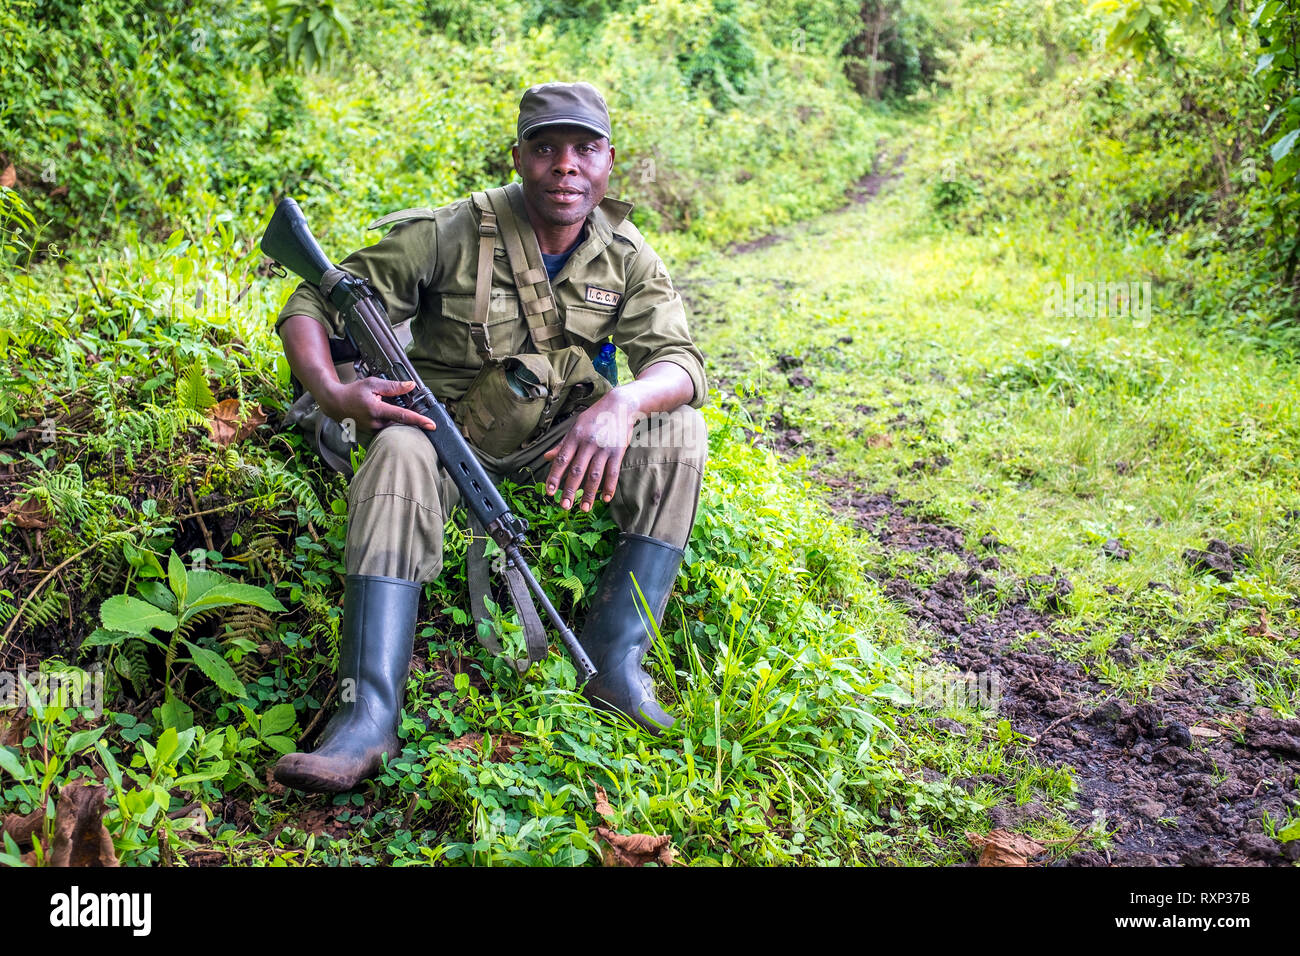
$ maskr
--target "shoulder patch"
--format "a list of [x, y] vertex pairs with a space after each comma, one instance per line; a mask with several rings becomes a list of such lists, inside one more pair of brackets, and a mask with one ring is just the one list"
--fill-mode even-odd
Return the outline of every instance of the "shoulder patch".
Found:
[[367, 230], [372, 230], [403, 221], [435, 218], [435, 212], [429, 207], [414, 207], [388, 214], [374, 221], [367, 226]]

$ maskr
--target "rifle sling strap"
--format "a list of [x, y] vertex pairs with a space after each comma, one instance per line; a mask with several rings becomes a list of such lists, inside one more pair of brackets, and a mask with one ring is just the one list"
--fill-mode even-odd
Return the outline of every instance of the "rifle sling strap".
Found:
[[324, 272], [318, 288], [327, 301], [330, 301], [333, 291], [338, 282], [350, 274], [337, 268], [330, 268]]
[[[505, 187], [474, 193], [472, 198], [480, 213], [478, 254], [473, 319], [469, 331], [479, 358], [485, 365], [499, 360], [491, 350], [488, 328], [497, 235], [502, 236], [519, 298], [534, 346], [540, 350], [563, 331], [537, 243], [531, 232], [525, 241], [517, 225], [526, 212], [513, 207]], [[472, 538], [466, 562], [472, 614], [480, 643], [496, 656], [504, 652], [498, 640], [482, 625], [490, 620], [485, 602], [490, 592], [489, 568], [486, 553], [487, 532], [470, 510], [469, 521]], [[523, 625], [528, 658], [509, 660], [520, 673], [547, 656], [548, 650], [544, 627], [522, 575], [513, 566], [506, 564], [505, 576], [510, 596]]]
[[[475, 622], [477, 639], [492, 654], [501, 656], [504, 650], [491, 631], [481, 625], [491, 620], [485, 604], [490, 590], [486, 552], [487, 533], [471, 510], [468, 515], [472, 538], [467, 559], [467, 566], [472, 616]], [[505, 564], [505, 577], [512, 602], [517, 610], [524, 629], [527, 657], [518, 659], [507, 658], [520, 674], [524, 672], [534, 663], [545, 659], [549, 651], [544, 628], [523, 577], [512, 565]]]

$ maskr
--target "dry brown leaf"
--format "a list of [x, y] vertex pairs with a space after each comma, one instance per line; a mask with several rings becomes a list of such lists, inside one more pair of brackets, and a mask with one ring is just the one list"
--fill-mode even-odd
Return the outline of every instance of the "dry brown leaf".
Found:
[[893, 446], [893, 440], [888, 434], [882, 433], [876, 433], [868, 436], [866, 443], [869, 448], [888, 448]]
[[1266, 608], [1259, 608], [1259, 623], [1247, 626], [1244, 630], [1247, 635], [1258, 637], [1263, 637], [1272, 639], [1276, 639], [1278, 636], [1271, 628]]
[[12, 838], [19, 847], [30, 845], [36, 832], [41, 828], [45, 815], [45, 807], [40, 807], [26, 815], [14, 814], [5, 815], [0, 831]]
[[43, 502], [36, 498], [28, 498], [20, 503], [17, 498], [0, 509], [1, 520], [7, 520], [19, 528], [44, 529], [50, 527], [51, 518]]
[[252, 434], [256, 427], [266, 422], [267, 417], [260, 404], [254, 403], [245, 414], [241, 406], [240, 400], [231, 398], [223, 400], [208, 410], [208, 426], [213, 443], [223, 448]]
[[1211, 739], [1218, 738], [1222, 736], [1221, 732], [1210, 728], [1197, 725], [1189, 728], [1189, 733], [1194, 737], [1198, 737]]
[[605, 866], [638, 867], [653, 862], [666, 866], [671, 866], [676, 858], [671, 846], [671, 835], [652, 836], [645, 834], [622, 834], [616, 833], [603, 826], [598, 826], [593, 831], [605, 845], [602, 850], [602, 861]]
[[449, 751], [458, 751], [472, 748], [476, 749], [480, 746], [484, 736], [482, 733], [472, 732], [448, 742], [446, 746]]
[[973, 847], [981, 852], [977, 865], [983, 867], [1006, 866], [1019, 867], [1031, 865], [1031, 859], [1047, 850], [1044, 845], [1024, 835], [998, 829], [990, 831], [986, 836], [967, 831], [966, 837]]
[[25, 714], [20, 716], [0, 716], [0, 746], [19, 746], [21, 741], [25, 739], [31, 720], [30, 715]]
[[[489, 757], [489, 762], [502, 762], [508, 760], [523, 744], [523, 738], [511, 733], [502, 733], [492, 736], [493, 749]], [[453, 751], [470, 750], [476, 753], [481, 750], [485, 734], [478, 732], [472, 732], [448, 742], [447, 749]]]
[[48, 860], [49, 866], [68, 867], [115, 867], [119, 865], [110, 835], [102, 822], [106, 807], [106, 789], [102, 786], [69, 785], [61, 788], [56, 814], [54, 838]]
[[16, 183], [16, 171], [13, 164], [9, 164], [0, 174], [0, 187], [9, 188], [13, 188]]
[[607, 793], [603, 787], [596, 786], [595, 791], [596, 800], [595, 805], [595, 810], [601, 817], [610, 822], [614, 821], [615, 813], [608, 800]]

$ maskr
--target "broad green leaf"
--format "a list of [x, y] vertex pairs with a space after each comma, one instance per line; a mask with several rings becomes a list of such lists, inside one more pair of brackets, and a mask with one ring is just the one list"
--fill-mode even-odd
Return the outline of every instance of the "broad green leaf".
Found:
[[223, 691], [237, 697], [242, 697], [247, 691], [227, 661], [222, 657], [214, 652], [198, 646], [188, 641], [183, 641], [190, 651], [195, 664]]
[[264, 735], [276, 734], [292, 726], [296, 718], [296, 713], [292, 704], [282, 703], [271, 708], [262, 716], [259, 727], [260, 733]]
[[156, 744], [153, 758], [150, 762], [152, 768], [156, 769], [169, 762], [172, 756], [177, 751], [179, 744], [179, 736], [177, 730], [173, 727], [168, 727], [160, 735]]
[[68, 738], [64, 748], [64, 755], [69, 756], [96, 742], [101, 735], [107, 730], [107, 726], [100, 727], [75, 733]]
[[1271, 53], [1265, 53], [1260, 55], [1251, 74], [1253, 76], [1270, 66], [1274, 60], [1275, 54]]
[[187, 574], [187, 600], [191, 604], [200, 600], [209, 591], [219, 585], [232, 580], [229, 576], [215, 570], [189, 570]]
[[288, 58], [291, 62], [297, 59], [302, 42], [306, 32], [306, 21], [300, 21], [293, 28], [290, 33], [287, 48]]
[[192, 783], [219, 778], [225, 775], [229, 768], [229, 761], [221, 760], [211, 765], [207, 770], [178, 777], [172, 783], [173, 788]]
[[3, 832], [3, 842], [7, 852], [0, 854], [0, 864], [11, 867], [19, 868], [28, 866], [21, 858], [21, 851], [12, 837], [9, 833]]
[[82, 650], [99, 646], [115, 646], [128, 639], [132, 639], [136, 636], [124, 631], [112, 631], [102, 628], [98, 628], [84, 639], [80, 646]]
[[187, 583], [186, 572], [183, 562], [176, 552], [172, 551], [169, 556], [168, 565], [168, 580], [171, 587], [176, 596], [179, 605], [183, 607], [186, 603], [187, 595]]
[[903, 689], [893, 684], [888, 683], [875, 687], [870, 696], [884, 698], [902, 706], [914, 706], [916, 702], [913, 696]]
[[140, 596], [149, 603], [167, 612], [175, 614], [177, 609], [176, 597], [171, 590], [159, 580], [142, 582], [137, 589]]
[[95, 743], [95, 748], [116, 790], [121, 790], [121, 770], [104, 740], [100, 740]]
[[170, 758], [172, 763], [177, 763], [186, 755], [193, 745], [198, 729], [192, 726], [181, 731], [177, 734], [178, 744], [176, 751]]
[[105, 629], [116, 631], [124, 631], [134, 635], [148, 635], [152, 627], [174, 632], [177, 626], [177, 620], [175, 616], [139, 599], [125, 595], [116, 595], [104, 601], [100, 609], [100, 619]]
[[227, 579], [227, 582], [211, 587], [199, 598], [192, 603], [181, 616], [181, 624], [201, 610], [229, 605], [252, 605], [268, 611], [283, 613], [286, 609], [278, 600], [263, 588]]
[[0, 747], [0, 768], [16, 780], [25, 780], [30, 778], [30, 772], [12, 751], [5, 747]]
[[20, 675], [19, 681], [22, 686], [25, 701], [30, 711], [37, 721], [43, 721], [45, 717], [45, 710], [44, 697], [35, 688], [32, 683]]
[[271, 735], [271, 736], [263, 738], [266, 743], [281, 754], [286, 754], [294, 752], [297, 748], [295, 742], [287, 736], [279, 735]]
[[143, 554], [143, 562], [139, 570], [142, 576], [158, 579], [163, 579], [165, 576], [161, 563], [157, 555], [151, 551], [145, 551]]
[[1297, 138], [1300, 138], [1300, 127], [1288, 133], [1271, 146], [1270, 151], [1272, 158], [1275, 163], [1279, 162], [1290, 154], [1296, 142]]
[[193, 711], [187, 704], [174, 697], [168, 697], [154, 712], [155, 720], [163, 726], [174, 728], [185, 729], [193, 725]]

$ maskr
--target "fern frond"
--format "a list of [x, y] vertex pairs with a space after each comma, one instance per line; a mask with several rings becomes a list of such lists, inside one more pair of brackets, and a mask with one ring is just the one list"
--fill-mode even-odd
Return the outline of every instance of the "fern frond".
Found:
[[185, 412], [191, 411], [201, 413], [218, 403], [209, 385], [207, 371], [201, 360], [196, 359], [176, 380], [176, 406], [178, 411]]
[[306, 511], [308, 520], [317, 521], [326, 517], [326, 513], [321, 504], [314, 490], [306, 481], [297, 476], [287, 472], [281, 472], [279, 476], [281, 488], [287, 493], [292, 500]]
[[117, 536], [111, 535], [105, 538], [98, 550], [98, 561], [87, 561], [83, 568], [80, 584], [81, 590], [85, 591], [93, 588], [102, 592], [112, 591], [125, 569], [126, 559], [120, 540], [114, 540]]
[[149, 667], [146, 652], [145, 642], [135, 639], [127, 641], [123, 647], [121, 655], [125, 662], [127, 672], [127, 676], [139, 698], [145, 694], [149, 673]]
[[233, 669], [238, 679], [246, 685], [257, 679], [261, 673], [261, 666], [256, 656], [247, 652], [238, 662], [233, 665]]
[[42, 502], [48, 512], [69, 527], [86, 519], [91, 512], [80, 466], [75, 463], [68, 463], [60, 472], [42, 472], [19, 493], [18, 498], [33, 498]]
[[223, 643], [229, 644], [241, 639], [260, 643], [274, 626], [268, 613], [264, 610], [251, 605], [241, 605], [229, 609], [224, 620], [225, 633], [222, 639]]
[[164, 659], [164, 673], [170, 675], [174, 666], [180, 641], [183, 639], [181, 635], [184, 629], [174, 634], [168, 644]]
[[[226, 632], [222, 638], [223, 644], [229, 645], [241, 640], [260, 644], [274, 626], [268, 612], [251, 605], [241, 605], [228, 608], [223, 623]], [[260, 675], [262, 668], [259, 655], [252, 653], [244, 653], [240, 660], [233, 665], [236, 675], [242, 683], [249, 684]]]
[[573, 596], [575, 602], [580, 601], [585, 593], [585, 588], [581, 580], [575, 574], [570, 574], [555, 582], [555, 586], [568, 590]]
[[[180, 626], [177, 633], [177, 641], [188, 641], [192, 640], [194, 629], [200, 624], [205, 622], [222, 613], [224, 608], [220, 607], [204, 608], [197, 612]], [[169, 667], [173, 661], [168, 660]]]
[[303, 593], [302, 602], [309, 615], [310, 622], [306, 631], [314, 642], [323, 642], [328, 648], [331, 665], [337, 669], [340, 640], [340, 618], [332, 602], [319, 592], [307, 591]]
[[39, 627], [48, 627], [65, 612], [70, 603], [70, 597], [65, 593], [52, 588], [37, 597], [28, 605], [25, 615], [24, 627], [29, 630]]

